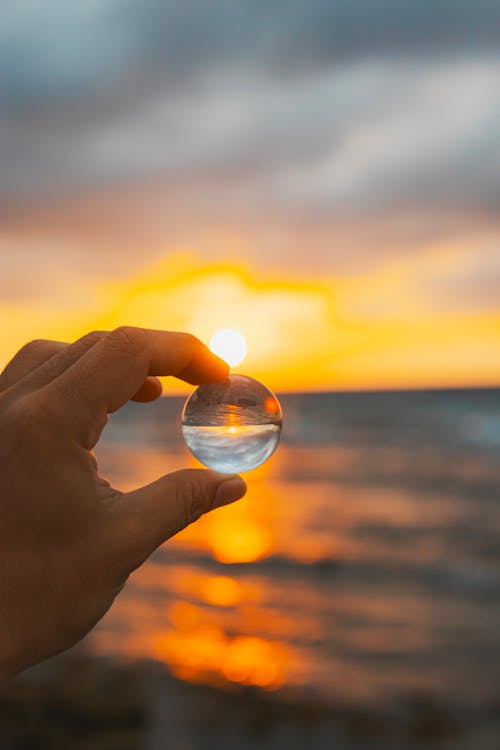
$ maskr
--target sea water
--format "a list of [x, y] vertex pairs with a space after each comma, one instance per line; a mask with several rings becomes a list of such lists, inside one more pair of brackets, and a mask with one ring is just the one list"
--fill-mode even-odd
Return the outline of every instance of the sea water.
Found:
[[[243, 658], [242, 681], [268, 667], [277, 684], [304, 695], [307, 712], [315, 699], [358, 712], [371, 702], [382, 706], [381, 719], [400, 711], [401, 727], [409, 726], [411, 705], [415, 705], [415, 721], [458, 711], [458, 730], [470, 718], [481, 731], [492, 721], [499, 696], [500, 664], [493, 656], [500, 653], [500, 461], [500, 389], [470, 391], [280, 394], [287, 425], [280, 442], [280, 461], [270, 465], [265, 477], [250, 477], [248, 501], [211, 514], [163, 545], [132, 577], [110, 611], [88, 638], [88, 649], [122, 658], [159, 659], [183, 679], [224, 684], [237, 656]], [[96, 450], [101, 472], [119, 487], [138, 487], [190, 464], [185, 443], [175, 425], [184, 402], [172, 396], [147, 405], [131, 402], [113, 415]], [[314, 748], [331, 747], [330, 734], [318, 739], [311, 722]], [[248, 404], [226, 404], [226, 416], [233, 420]], [[484, 747], [480, 740], [466, 747]]]

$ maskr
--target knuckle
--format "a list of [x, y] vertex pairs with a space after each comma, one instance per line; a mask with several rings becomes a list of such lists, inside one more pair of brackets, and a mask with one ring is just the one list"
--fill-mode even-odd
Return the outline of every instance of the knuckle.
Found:
[[34, 339], [27, 343], [23, 348], [27, 350], [35, 351], [46, 347], [50, 343], [49, 340], [41, 339]]
[[148, 338], [147, 332], [143, 329], [129, 326], [120, 326], [112, 331], [109, 335], [109, 340], [112, 345], [120, 349], [125, 350], [129, 353], [139, 353], [145, 350]]
[[79, 339], [79, 343], [83, 345], [89, 345], [91, 346], [98, 342], [103, 337], [104, 333], [103, 331], [99, 331], [95, 330], [86, 334]]
[[44, 352], [51, 344], [50, 340], [40, 339], [34, 339], [23, 346], [19, 351], [16, 356], [21, 358], [29, 355], [38, 354]]
[[23, 371], [33, 360], [38, 361], [45, 359], [46, 355], [54, 345], [54, 342], [42, 339], [36, 339], [25, 344], [13, 357], [3, 370], [0, 370], [0, 384], [3, 386], [5, 382], [9, 382], [9, 378], [12, 374], [17, 372], [20, 366]]
[[182, 334], [185, 338], [186, 342], [193, 346], [200, 344], [200, 340], [194, 335], [188, 332]]
[[183, 333], [182, 335], [186, 344], [188, 349], [193, 352], [204, 347], [203, 343], [194, 335], [190, 333]]

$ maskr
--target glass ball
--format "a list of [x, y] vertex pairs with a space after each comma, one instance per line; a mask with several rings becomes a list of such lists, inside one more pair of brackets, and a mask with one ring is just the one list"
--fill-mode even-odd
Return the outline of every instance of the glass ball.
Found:
[[185, 441], [189, 449], [200, 462], [217, 471], [228, 473], [240, 473], [256, 468], [269, 458], [278, 445], [282, 427], [282, 411], [278, 399], [270, 390], [257, 380], [243, 375], [230, 375], [227, 381], [200, 385], [186, 401], [182, 415], [182, 430]]

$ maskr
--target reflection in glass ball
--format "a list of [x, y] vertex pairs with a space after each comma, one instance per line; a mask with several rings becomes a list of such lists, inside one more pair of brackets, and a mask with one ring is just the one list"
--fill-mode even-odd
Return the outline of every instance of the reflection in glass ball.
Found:
[[182, 415], [182, 430], [186, 444], [200, 462], [217, 471], [228, 473], [249, 471], [260, 465], [270, 457], [279, 443], [282, 425], [282, 411], [276, 396], [258, 380], [242, 375], [231, 375], [227, 381], [200, 385], [187, 400]]

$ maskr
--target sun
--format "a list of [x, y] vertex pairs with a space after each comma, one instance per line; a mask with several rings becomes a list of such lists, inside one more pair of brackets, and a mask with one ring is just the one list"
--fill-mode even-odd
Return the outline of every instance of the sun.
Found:
[[231, 366], [237, 365], [243, 360], [247, 353], [248, 349], [245, 337], [240, 331], [230, 328], [222, 328], [215, 332], [210, 341], [210, 347], [211, 351], [226, 361]]

